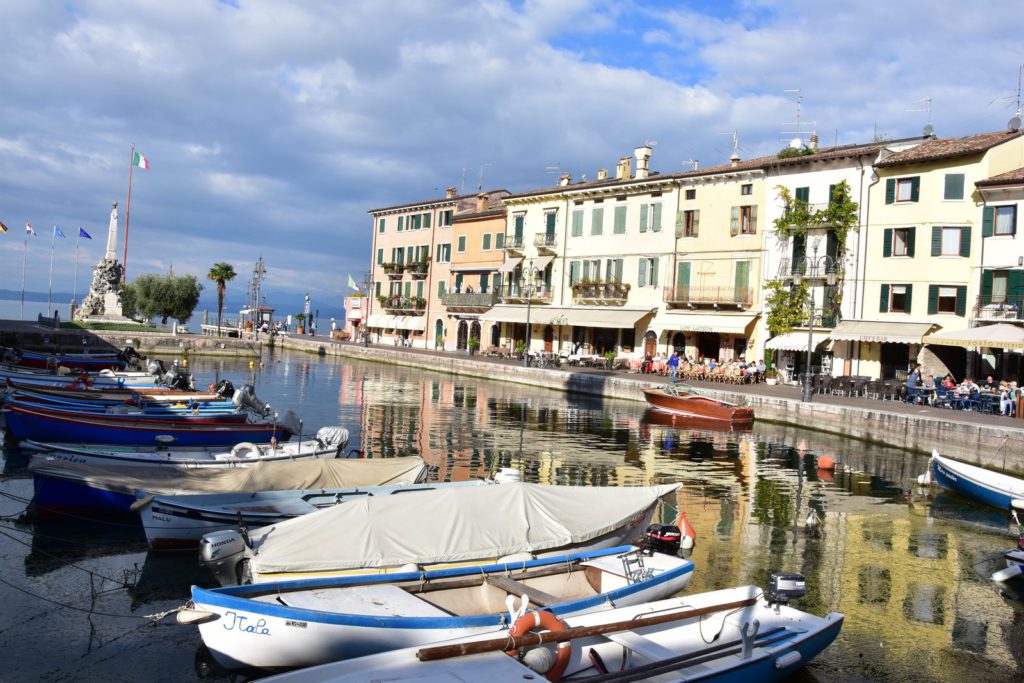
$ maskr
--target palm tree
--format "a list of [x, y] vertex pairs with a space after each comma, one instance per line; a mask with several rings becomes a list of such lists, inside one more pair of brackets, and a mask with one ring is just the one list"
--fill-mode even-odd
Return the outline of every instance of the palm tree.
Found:
[[226, 283], [237, 276], [231, 264], [221, 262], [213, 265], [207, 275], [208, 279], [216, 283], [217, 288], [218, 306], [218, 319], [217, 317], [218, 336], [221, 336], [221, 323], [224, 297], [226, 289]]

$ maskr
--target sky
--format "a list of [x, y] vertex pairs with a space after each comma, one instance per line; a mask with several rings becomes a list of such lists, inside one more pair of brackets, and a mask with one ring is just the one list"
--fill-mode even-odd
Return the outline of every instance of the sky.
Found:
[[[228, 308], [243, 301], [257, 257], [265, 259], [267, 301], [284, 313], [300, 311], [307, 290], [315, 308], [340, 309], [350, 275], [360, 281], [371, 260], [372, 208], [442, 197], [446, 188], [526, 190], [554, 185], [560, 172], [591, 179], [645, 142], [653, 143], [652, 170], [668, 173], [727, 162], [736, 136], [742, 159], [777, 152], [793, 137], [798, 97], [803, 131], [816, 130], [823, 145], [919, 135], [929, 119], [942, 138], [1003, 129], [1017, 107], [1018, 74], [1024, 55], [1022, 14], [1004, 2], [933, 0], [835, 2], [574, 0], [322, 0], [0, 0], [0, 220], [11, 230], [0, 238], [0, 289], [20, 290], [24, 255], [27, 290], [45, 292], [49, 287], [52, 225], [68, 236], [53, 245], [53, 291], [73, 292], [78, 227], [92, 234], [79, 248], [77, 291], [83, 298], [95, 263], [103, 256], [111, 201], [119, 201], [123, 231], [131, 144], [152, 164], [133, 173], [127, 270], [129, 279], [147, 272], [205, 275], [215, 262], [231, 263], [239, 276], [228, 285]], [[200, 306], [215, 309], [215, 286], [208, 281]], [[26, 221], [38, 232], [23, 254]]]

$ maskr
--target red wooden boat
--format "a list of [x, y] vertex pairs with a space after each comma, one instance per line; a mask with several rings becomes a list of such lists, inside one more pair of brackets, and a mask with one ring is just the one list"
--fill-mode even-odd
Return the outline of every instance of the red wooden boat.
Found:
[[670, 384], [663, 387], [642, 389], [649, 405], [659, 410], [675, 414], [731, 423], [748, 423], [753, 421], [755, 415], [751, 406], [739, 405], [701, 395], [690, 386], [678, 384]]

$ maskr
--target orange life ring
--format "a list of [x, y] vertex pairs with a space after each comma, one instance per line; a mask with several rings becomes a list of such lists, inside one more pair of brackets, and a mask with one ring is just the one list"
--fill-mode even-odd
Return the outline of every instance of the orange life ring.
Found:
[[[514, 637], [523, 635], [539, 627], [554, 632], [562, 632], [568, 629], [566, 625], [558, 616], [549, 611], [543, 610], [529, 612], [519, 617], [509, 630], [509, 637]], [[559, 681], [566, 670], [571, 659], [572, 641], [559, 642], [556, 651], [556, 657], [554, 665], [544, 674], [548, 681], [555, 682]], [[519, 656], [518, 648], [504, 651], [511, 656]]]

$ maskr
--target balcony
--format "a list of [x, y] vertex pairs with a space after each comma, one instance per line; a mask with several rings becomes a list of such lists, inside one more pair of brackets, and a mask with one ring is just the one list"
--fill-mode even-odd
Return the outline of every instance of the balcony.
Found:
[[572, 285], [574, 302], [579, 304], [616, 305], [624, 305], [627, 301], [631, 284], [618, 282], [579, 282]]
[[381, 264], [382, 269], [383, 269], [390, 280], [399, 280], [403, 277], [405, 266], [399, 262], [390, 262]]
[[973, 317], [975, 321], [994, 322], [1000, 321], [1009, 322], [1017, 322], [1024, 321], [1024, 296], [1016, 295], [989, 295], [978, 295], [973, 311]]
[[553, 300], [553, 290], [547, 286], [535, 287], [526, 287], [515, 285], [503, 288], [500, 297], [502, 303], [526, 303], [527, 301], [538, 304], [550, 304]]
[[405, 265], [405, 271], [409, 273], [413, 279], [423, 279], [427, 276], [429, 269], [429, 261], [420, 261], [411, 263]]
[[522, 253], [524, 249], [524, 240], [522, 235], [506, 235], [504, 246], [505, 252], [511, 252]]
[[824, 280], [833, 285], [840, 275], [836, 266], [830, 257], [822, 256], [815, 260], [811, 258], [794, 259], [787, 257], [782, 259], [778, 272], [777, 277], [783, 279], [795, 278], [793, 279]]
[[495, 291], [479, 293], [478, 292], [468, 293], [449, 292], [442, 295], [442, 302], [444, 306], [450, 310], [455, 310], [467, 312], [477, 311], [478, 312], [487, 310], [497, 303], [499, 294]]
[[400, 296], [381, 296], [377, 299], [383, 309], [389, 314], [406, 315], [424, 315], [426, 307], [426, 299], [418, 297], [414, 297], [408, 298]]
[[534, 240], [534, 246], [539, 250], [555, 252], [557, 247], [557, 237], [553, 234], [536, 234]]
[[723, 307], [748, 308], [753, 304], [753, 290], [749, 288], [742, 288], [731, 286], [697, 288], [685, 286], [681, 287], [670, 287], [664, 289], [664, 301], [671, 308], [691, 308], [709, 306], [716, 308]]

